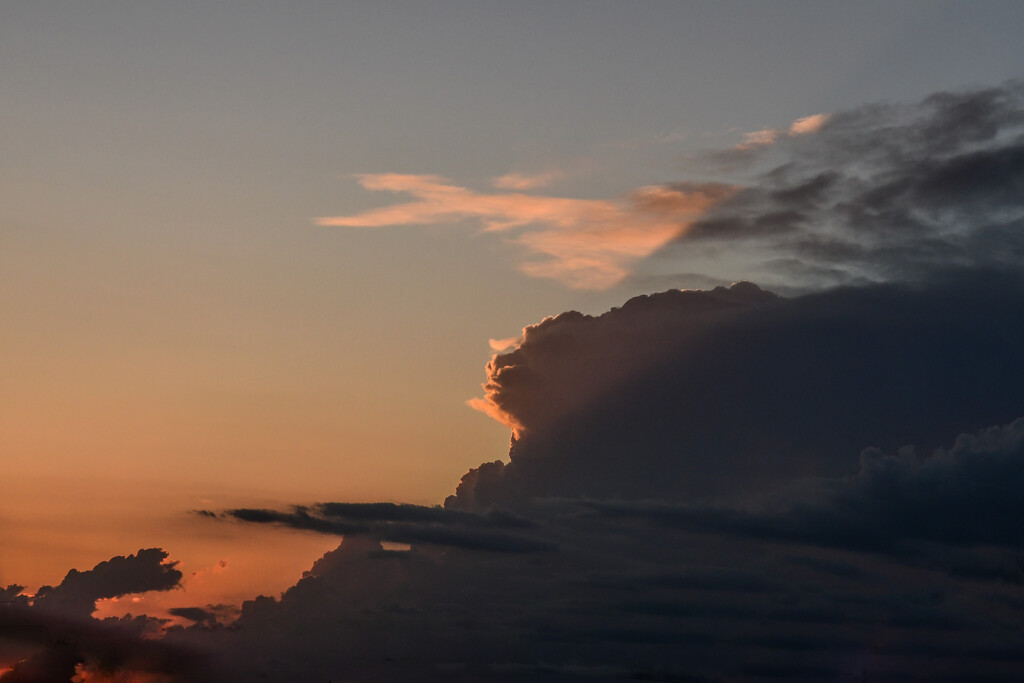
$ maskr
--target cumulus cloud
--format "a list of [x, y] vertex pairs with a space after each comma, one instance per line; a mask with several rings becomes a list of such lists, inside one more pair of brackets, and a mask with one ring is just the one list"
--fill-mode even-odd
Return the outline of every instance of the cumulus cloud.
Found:
[[[282, 595], [245, 601], [230, 628], [220, 627], [219, 607], [178, 608], [175, 614], [193, 625], [168, 629], [142, 660], [120, 660], [120, 671], [169, 671], [181, 681], [229, 683], [256, 680], [450, 681], [681, 680], [819, 681], [855, 678], [1013, 681], [1024, 664], [1023, 537], [1018, 527], [1024, 471], [1024, 422], [1018, 357], [1024, 332], [1024, 282], [1015, 273], [955, 271], [924, 284], [851, 287], [798, 297], [778, 297], [747, 283], [705, 292], [671, 292], [637, 298], [599, 317], [568, 312], [527, 328], [515, 350], [491, 360], [487, 402], [522, 422], [508, 462], [486, 462], [466, 475], [446, 507], [380, 503], [323, 503], [284, 510], [250, 509], [197, 513], [209, 523], [270, 523], [345, 537]], [[99, 673], [99, 644], [60, 624], [48, 632], [77, 648], [72, 654], [57, 647], [26, 655], [18, 676], [44, 666]], [[0, 623], [27, 633], [21, 611], [9, 621]], [[410, 544], [406, 551], [386, 550], [382, 539]]]
[[154, 590], [168, 590], [179, 585], [182, 575], [176, 568], [177, 563], [168, 559], [168, 552], [159, 548], [140, 549], [136, 554], [111, 558], [86, 571], [70, 570], [61, 583], [55, 587], [43, 586], [37, 592], [33, 601], [33, 606], [44, 609], [81, 612], [85, 615], [90, 614], [99, 599], [116, 597], [131, 593], [139, 593]]
[[110, 675], [126, 670], [159, 674], [169, 681], [189, 680], [199, 656], [190, 648], [182, 648], [154, 640], [164, 623], [146, 617], [98, 620], [90, 617], [96, 602], [101, 599], [154, 590], [169, 590], [179, 585], [182, 576], [163, 548], [140, 549], [136, 554], [111, 558], [86, 571], [70, 570], [59, 586], [42, 586], [34, 596], [17, 596], [23, 587], [13, 585], [5, 592], [15, 594], [9, 603], [0, 605], [0, 655], [15, 665], [0, 677], [3, 683], [60, 683], [75, 680], [98, 680], [88, 672], [97, 668]]
[[[571, 287], [585, 289], [604, 289], [620, 281], [627, 273], [629, 264], [668, 243], [684, 225], [694, 220], [711, 206], [729, 196], [733, 190], [729, 185], [716, 182], [640, 188], [627, 197], [619, 200], [581, 199], [526, 194], [522, 192], [481, 193], [456, 185], [439, 176], [396, 174], [361, 174], [356, 178], [365, 189], [406, 193], [414, 196], [414, 201], [365, 211], [354, 215], [318, 218], [317, 225], [353, 228], [372, 228], [469, 220], [478, 222], [485, 232], [516, 232], [510, 239], [531, 256], [520, 265], [523, 272], [533, 276], [557, 279]], [[525, 189], [522, 178], [518, 187], [510, 181], [500, 184], [502, 188]]]
[[567, 312], [526, 329], [519, 347], [488, 362], [484, 396], [476, 404], [516, 429], [508, 465], [470, 472], [448, 505], [505, 503], [526, 496], [601, 496], [677, 499], [751, 493], [797, 477], [837, 476], [855, 469], [859, 452], [869, 445], [893, 451], [908, 443], [932, 450], [959, 433], [1024, 416], [1024, 398], [1018, 390], [1024, 376], [1016, 357], [1024, 344], [1024, 286], [1019, 275], [993, 272], [956, 272], [926, 286], [886, 285], [841, 289], [791, 298], [775, 297], [747, 283], [705, 292], [672, 292], [636, 298], [598, 317]]
[[[805, 482], [766, 498], [752, 508], [716, 507], [646, 503], [586, 503], [606, 515], [642, 515], [650, 522], [760, 538], [774, 538], [826, 546], [885, 553], [912, 548], [917, 541], [969, 548], [1003, 548], [1024, 551], [1024, 532], [1017, 522], [1024, 513], [1024, 504], [1019, 493], [1024, 483], [1024, 417], [1004, 427], [992, 427], [975, 434], [960, 434], [953, 446], [920, 457], [909, 447], [892, 456], [877, 449], [864, 450], [856, 476]], [[1024, 579], [1014, 566], [1008, 575], [1019, 580]]]

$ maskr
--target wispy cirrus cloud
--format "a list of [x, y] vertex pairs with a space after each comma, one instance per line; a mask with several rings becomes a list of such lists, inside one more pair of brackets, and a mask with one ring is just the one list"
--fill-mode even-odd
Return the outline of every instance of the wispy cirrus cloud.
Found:
[[[613, 285], [629, 273], [629, 265], [667, 244], [709, 208], [732, 195], [735, 187], [720, 182], [688, 183], [642, 187], [619, 199], [584, 199], [529, 194], [522, 192], [478, 192], [455, 184], [437, 175], [387, 174], [360, 174], [356, 178], [365, 189], [411, 194], [414, 200], [350, 215], [316, 218], [317, 225], [352, 228], [373, 228], [461, 221], [477, 221], [483, 232], [517, 233], [510, 241], [526, 250], [528, 256], [521, 264], [521, 270], [530, 276], [554, 279], [576, 289], [603, 289]], [[512, 175], [499, 178], [501, 188], [527, 187], [531, 179]]]
[[830, 118], [832, 114], [820, 113], [796, 119], [787, 129], [770, 128], [749, 132], [743, 135], [743, 140], [731, 149], [741, 151], [750, 150], [775, 144], [779, 139], [785, 136], [796, 136], [805, 135], [817, 132]]
[[565, 176], [564, 172], [556, 169], [538, 173], [528, 174], [516, 172], [507, 173], [492, 180], [492, 186], [499, 189], [514, 190], [529, 190], [547, 186]]

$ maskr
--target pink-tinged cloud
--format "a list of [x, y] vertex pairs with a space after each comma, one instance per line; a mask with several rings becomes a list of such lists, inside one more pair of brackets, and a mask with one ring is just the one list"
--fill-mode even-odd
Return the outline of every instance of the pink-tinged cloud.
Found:
[[817, 114], [801, 118], [794, 121], [789, 128], [789, 135], [800, 135], [813, 133], [818, 131], [829, 119], [831, 115], [824, 113]]
[[736, 149], [751, 149], [765, 146], [769, 146], [775, 143], [781, 132], [777, 129], [763, 129], [750, 132], [744, 134], [742, 142], [736, 145]]
[[511, 429], [514, 436], [517, 435], [522, 431], [522, 425], [510, 414], [502, 409], [487, 398], [475, 397], [466, 401], [466, 405], [488, 416]]
[[512, 348], [518, 345], [523, 337], [520, 336], [498, 339], [493, 338], [489, 339], [489, 345], [491, 349], [499, 353]]
[[571, 287], [581, 289], [605, 289], [623, 278], [633, 262], [650, 254], [668, 242], [712, 206], [734, 193], [736, 187], [714, 183], [643, 187], [624, 198], [615, 200], [566, 198], [526, 194], [521, 192], [483, 193], [455, 185], [437, 175], [368, 174], [356, 176], [365, 189], [408, 193], [415, 200], [346, 216], [316, 218], [317, 225], [341, 227], [380, 227], [470, 220], [479, 222], [484, 232], [522, 231], [510, 241], [523, 247], [530, 256], [521, 265], [521, 270], [528, 275], [555, 279]]
[[791, 137], [816, 133], [829, 119], [832, 114], [820, 113], [796, 119], [787, 130], [771, 128], [745, 133], [741, 142], [733, 148], [742, 151], [752, 150], [773, 145], [783, 136]]
[[495, 178], [492, 182], [493, 187], [500, 189], [511, 190], [529, 190], [547, 186], [553, 182], [558, 180], [565, 176], [563, 172], [556, 170], [532, 174], [526, 174], [513, 172]]

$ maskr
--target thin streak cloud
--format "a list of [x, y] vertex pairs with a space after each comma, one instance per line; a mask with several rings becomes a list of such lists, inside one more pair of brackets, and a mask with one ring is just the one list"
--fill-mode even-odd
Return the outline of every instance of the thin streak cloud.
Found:
[[558, 180], [564, 177], [564, 172], [557, 170], [552, 170], [533, 174], [527, 174], [515, 172], [505, 174], [494, 179], [491, 183], [495, 188], [509, 190], [527, 190], [545, 187]]
[[[732, 195], [736, 188], [722, 183], [695, 183], [642, 187], [620, 200], [566, 198], [513, 192], [484, 193], [458, 186], [436, 175], [366, 174], [355, 176], [365, 189], [412, 194], [415, 200], [344, 216], [316, 218], [317, 225], [352, 228], [373, 228], [476, 220], [484, 232], [518, 233], [508, 240], [528, 253], [519, 270], [530, 276], [554, 279], [574, 289], [607, 289], [628, 275], [631, 264], [649, 255], [670, 242], [711, 207]], [[523, 186], [524, 178], [504, 176], [504, 187]]]

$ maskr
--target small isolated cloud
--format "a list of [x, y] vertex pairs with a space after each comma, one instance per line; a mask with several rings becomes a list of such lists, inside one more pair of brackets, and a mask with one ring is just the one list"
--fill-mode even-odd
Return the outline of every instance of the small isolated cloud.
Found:
[[794, 136], [805, 135], [817, 132], [829, 119], [831, 115], [822, 113], [808, 116], [797, 119], [785, 130], [775, 128], [763, 129], [745, 133], [741, 142], [731, 149], [740, 152], [749, 152], [773, 145], [785, 136]]
[[488, 341], [490, 348], [496, 352], [502, 352], [517, 346], [521, 341], [521, 336], [512, 337], [501, 339], [490, 338]]
[[438, 176], [393, 174], [357, 175], [358, 182], [367, 189], [413, 194], [414, 201], [371, 210], [348, 216], [316, 218], [317, 225], [349, 228], [428, 224], [468, 220], [476, 221], [484, 232], [516, 233], [508, 240], [525, 250], [529, 257], [520, 266], [523, 272], [534, 277], [551, 278], [577, 289], [602, 289], [612, 286], [628, 274], [629, 265], [664, 245], [711, 206], [729, 196], [734, 189], [722, 183], [678, 184], [673, 186], [640, 188], [626, 198], [617, 200], [568, 198], [537, 195], [519, 192], [481, 193], [453, 184]]
[[819, 114], [812, 115], [795, 120], [791, 125], [788, 131], [790, 135], [803, 135], [817, 132], [830, 118], [830, 114], [819, 113]]
[[781, 134], [781, 131], [777, 129], [763, 129], [756, 131], [748, 132], [743, 135], [743, 140], [735, 146], [737, 150], [748, 150], [770, 145], [774, 144]]

